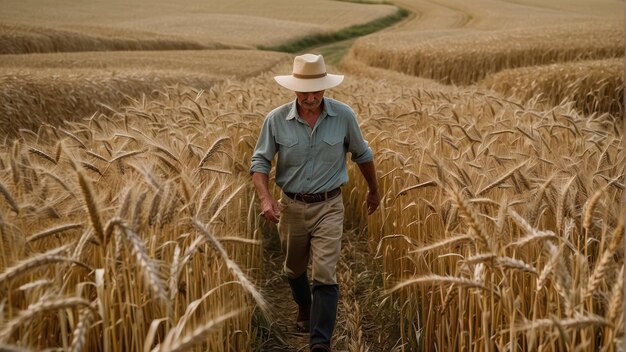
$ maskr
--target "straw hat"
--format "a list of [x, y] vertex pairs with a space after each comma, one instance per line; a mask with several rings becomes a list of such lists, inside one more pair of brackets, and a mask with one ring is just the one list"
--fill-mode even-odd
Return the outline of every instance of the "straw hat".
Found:
[[294, 58], [293, 70], [291, 75], [280, 75], [273, 78], [282, 86], [290, 90], [298, 92], [314, 92], [332, 88], [340, 84], [343, 81], [344, 75], [327, 74], [325, 63], [322, 55], [305, 54]]

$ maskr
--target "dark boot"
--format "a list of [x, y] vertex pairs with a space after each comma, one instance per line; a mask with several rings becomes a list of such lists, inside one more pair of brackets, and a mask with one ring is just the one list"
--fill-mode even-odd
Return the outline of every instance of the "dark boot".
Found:
[[336, 320], [336, 316], [339, 294], [339, 290], [338, 285], [324, 285], [314, 281], [313, 288], [313, 299], [311, 313], [311, 326], [310, 347], [324, 346], [329, 348]]
[[311, 300], [311, 293], [307, 275], [306, 272], [299, 277], [294, 279], [287, 278], [291, 288], [293, 297], [298, 306], [298, 315], [296, 321], [296, 328], [301, 332], [309, 332], [309, 328]]

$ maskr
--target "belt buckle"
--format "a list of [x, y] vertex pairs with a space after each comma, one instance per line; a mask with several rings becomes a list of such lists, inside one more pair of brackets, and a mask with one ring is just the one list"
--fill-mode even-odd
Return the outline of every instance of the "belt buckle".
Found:
[[318, 202], [318, 195], [314, 194], [303, 194], [302, 197], [303, 200], [308, 203]]

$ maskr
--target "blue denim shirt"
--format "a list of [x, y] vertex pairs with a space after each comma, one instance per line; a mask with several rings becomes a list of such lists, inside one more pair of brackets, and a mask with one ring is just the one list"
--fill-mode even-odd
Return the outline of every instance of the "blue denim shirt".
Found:
[[251, 161], [250, 173], [260, 172], [269, 175], [273, 157], [278, 154], [276, 165], [276, 183], [284, 192], [295, 193], [317, 193], [329, 191], [347, 183], [346, 154], [350, 151], [352, 161], [359, 164], [373, 160], [373, 154], [362, 134], [358, 125], [355, 114], [349, 106], [336, 100], [325, 97], [323, 101], [323, 110], [313, 128], [297, 114], [296, 100], [279, 107], [270, 112], [265, 119]]

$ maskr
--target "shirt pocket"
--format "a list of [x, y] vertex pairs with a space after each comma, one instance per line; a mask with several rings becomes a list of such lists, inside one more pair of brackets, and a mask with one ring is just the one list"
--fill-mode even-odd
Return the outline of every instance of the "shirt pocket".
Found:
[[298, 137], [291, 135], [281, 136], [276, 136], [276, 142], [278, 145], [278, 162], [282, 165], [292, 166], [301, 163], [303, 156], [302, 146], [298, 142]]
[[320, 152], [320, 156], [322, 161], [329, 162], [333, 163], [344, 158], [345, 157], [344, 144], [344, 135], [337, 133], [333, 133], [322, 137], [322, 149]]

